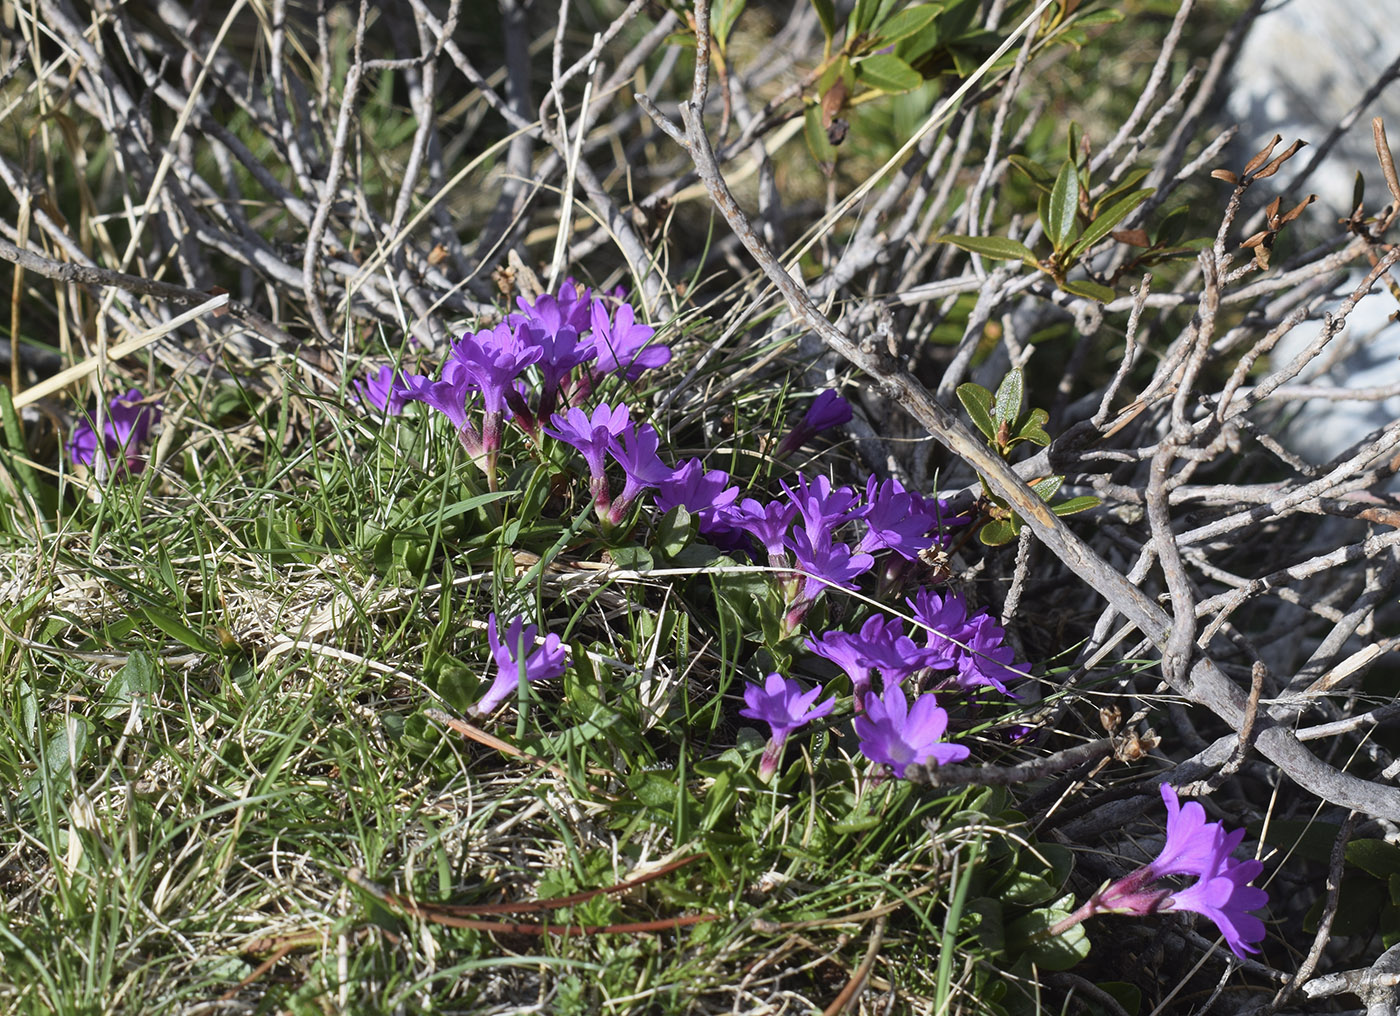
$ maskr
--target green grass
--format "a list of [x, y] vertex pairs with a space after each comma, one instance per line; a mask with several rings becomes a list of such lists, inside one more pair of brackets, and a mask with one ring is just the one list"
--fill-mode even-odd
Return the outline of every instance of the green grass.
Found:
[[[425, 406], [381, 427], [352, 401], [310, 396], [284, 375], [280, 396], [236, 398], [202, 411], [197, 391], [169, 390], [161, 464], [123, 482], [63, 477], [46, 531], [13, 507], [5, 513], [5, 589], [23, 592], [3, 610], [5, 695], [0, 774], [8, 788], [0, 840], [9, 907], [0, 922], [6, 1003], [16, 1011], [167, 1011], [226, 996], [258, 1011], [504, 1011], [541, 1002], [557, 1012], [717, 1011], [785, 998], [801, 1012], [822, 1009], [852, 976], [878, 923], [880, 946], [870, 982], [919, 1011], [978, 1011], [987, 979], [985, 931], [959, 900], [992, 900], [1005, 865], [988, 872], [981, 858], [1013, 849], [997, 832], [1017, 821], [1004, 794], [936, 791], [863, 777], [845, 707], [824, 730], [791, 743], [774, 785], [754, 774], [764, 736], [736, 715], [741, 687], [794, 648], [763, 639], [754, 605], [767, 579], [725, 566], [683, 526], [644, 516], [630, 533], [598, 534], [584, 493], [557, 447], [540, 460], [514, 437], [495, 498]], [[538, 616], [572, 646], [571, 668], [483, 727], [516, 747], [511, 755], [464, 738], [424, 716], [432, 708], [459, 716], [483, 691], [485, 612]], [[493, 934], [426, 921], [355, 885], [348, 872], [423, 904], [519, 903], [607, 887], [689, 854], [697, 859], [639, 888], [549, 913], [553, 924], [612, 925], [693, 916], [705, 922], [650, 934]], [[741, 423], [733, 463], [755, 462], [758, 434]], [[788, 415], [782, 404], [752, 399], [766, 421]], [[637, 566], [616, 578], [606, 564]]]

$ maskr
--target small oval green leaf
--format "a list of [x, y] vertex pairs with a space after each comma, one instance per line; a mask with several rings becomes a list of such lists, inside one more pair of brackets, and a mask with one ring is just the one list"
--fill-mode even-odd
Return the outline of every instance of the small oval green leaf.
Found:
[[1049, 507], [1053, 513], [1061, 517], [1098, 507], [1102, 502], [1100, 498], [1092, 495], [1082, 495]]
[[997, 260], [1019, 260], [1033, 268], [1037, 262], [1034, 253], [1022, 243], [1006, 237], [995, 237], [952, 235], [945, 235], [938, 238], [936, 242], [947, 242], [967, 251]]
[[993, 440], [996, 430], [996, 424], [991, 416], [992, 395], [986, 388], [971, 382], [957, 386], [956, 394], [975, 425], [989, 441]]
[[865, 58], [855, 64], [858, 80], [866, 85], [887, 93], [899, 93], [913, 90], [923, 84], [923, 78], [913, 67], [894, 55], [881, 53]]
[[1068, 160], [1062, 164], [1050, 194], [1048, 206], [1048, 219], [1043, 226], [1056, 252], [1066, 250], [1073, 233], [1078, 205], [1078, 179], [1074, 164]]
[[1065, 292], [1101, 303], [1108, 303], [1117, 297], [1116, 292], [1111, 288], [1087, 279], [1079, 279], [1062, 284], [1061, 289]]
[[995, 398], [995, 419], [998, 426], [1004, 424], [1008, 426], [1014, 425], [1020, 414], [1023, 397], [1024, 384], [1022, 372], [1019, 368], [1012, 368], [1004, 377], [999, 385]]
[[895, 14], [878, 27], [871, 48], [879, 50], [917, 33], [934, 20], [944, 7], [941, 3], [920, 3], [912, 6]]

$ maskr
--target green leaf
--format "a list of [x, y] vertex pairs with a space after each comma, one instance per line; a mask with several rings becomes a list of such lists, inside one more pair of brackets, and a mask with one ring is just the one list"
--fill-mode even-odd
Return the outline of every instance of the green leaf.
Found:
[[1027, 177], [1035, 188], [1048, 195], [1053, 188], [1056, 178], [1046, 167], [1024, 156], [1018, 155], [1012, 155], [1007, 158], [1009, 163]]
[[990, 391], [978, 384], [967, 382], [957, 387], [956, 393], [974, 424], [990, 442], [994, 439], [997, 427], [991, 415], [992, 395]]
[[1090, 945], [1082, 923], [1053, 938], [1046, 935], [1049, 929], [1073, 912], [1073, 895], [1067, 895], [1050, 907], [1034, 911], [1012, 923], [1007, 929], [1008, 948], [1023, 951], [1035, 963], [1043, 969], [1059, 971], [1069, 969], [1088, 956]]
[[1050, 194], [1048, 206], [1048, 220], [1044, 222], [1045, 232], [1057, 252], [1065, 251], [1073, 234], [1078, 207], [1079, 183], [1074, 163], [1067, 159], [1061, 166]]
[[1019, 260], [1032, 267], [1036, 267], [1037, 260], [1033, 252], [1021, 242], [1005, 237], [995, 237], [952, 235], [942, 235], [934, 242], [947, 242], [967, 251], [997, 260]]
[[737, 18], [743, 10], [746, 4], [746, 0], [718, 0], [713, 8], [711, 32], [722, 54], [725, 51], [729, 35]]
[[44, 755], [44, 763], [51, 779], [56, 782], [65, 782], [73, 768], [83, 757], [89, 734], [88, 721], [81, 716], [69, 715], [64, 721], [57, 732], [49, 738]]
[[5, 386], [0, 386], [0, 428], [7, 450], [13, 454], [4, 456], [8, 462], [0, 468], [11, 468], [22, 485], [32, 494], [38, 495], [41, 486], [36, 472], [28, 460], [29, 453], [25, 443], [18, 415], [14, 409], [10, 390]]
[[892, 54], [876, 54], [861, 60], [854, 65], [857, 73], [857, 79], [867, 85], [887, 93], [899, 93], [913, 90], [923, 84], [923, 77], [907, 63]]
[[833, 171], [836, 158], [836, 150], [830, 143], [825, 129], [822, 125], [822, 113], [820, 107], [814, 104], [808, 106], [804, 114], [804, 136], [811, 155], [825, 175], [830, 176]]
[[848, 21], [848, 39], [863, 34], [873, 22], [879, 0], [856, 0]]
[[682, 506], [678, 506], [664, 516], [657, 528], [655, 542], [666, 558], [673, 558], [689, 544], [692, 537], [690, 513]]
[[1070, 250], [1070, 258], [1077, 258], [1104, 237], [1153, 193], [1155, 189], [1149, 188], [1130, 193], [1095, 218]]
[[1098, 507], [1102, 502], [1100, 498], [1090, 495], [1083, 495], [1065, 501], [1055, 505], [1050, 505], [1050, 510], [1056, 515], [1061, 517]]
[[1150, 169], [1143, 167], [1131, 171], [1109, 190], [1100, 195], [1094, 202], [1093, 213], [1096, 218], [1105, 208], [1117, 201], [1120, 197], [1135, 189], [1135, 185], [1149, 173]]
[[1043, 409], [1037, 408], [1032, 410], [1021, 424], [1014, 437], [1014, 441], [1027, 441], [1041, 447], [1046, 447], [1050, 442], [1050, 437], [1043, 427], [1049, 418], [1048, 412]]
[[1023, 374], [1019, 368], [1012, 368], [1003, 378], [996, 392], [994, 416], [998, 427], [1005, 425], [1009, 427], [1019, 418], [1023, 399]]
[[1077, 122], [1071, 121], [1068, 127], [1067, 140], [1067, 158], [1076, 168], [1079, 164], [1083, 151], [1083, 129]]
[[1378, 878], [1387, 879], [1395, 875], [1400, 875], [1400, 847], [1380, 839], [1364, 838], [1350, 841], [1347, 845], [1345, 853], [1347, 863]]
[[1114, 9], [1107, 9], [1092, 12], [1078, 16], [1073, 19], [1074, 26], [1081, 29], [1107, 24], [1115, 24], [1122, 21], [1125, 16], [1122, 11]]
[[1016, 531], [1010, 520], [994, 520], [986, 523], [981, 527], [978, 534], [980, 542], [987, 546], [1002, 546], [1012, 541], [1017, 536]]
[[812, 5], [815, 10], [825, 35], [828, 47], [836, 35], [836, 12], [833, 0], [811, 0]]
[[1033, 491], [1044, 501], [1049, 501], [1063, 484], [1065, 477], [1060, 474], [1042, 479], [1031, 485]]
[[208, 654], [215, 654], [220, 650], [216, 644], [191, 628], [181, 619], [172, 614], [154, 607], [143, 607], [140, 612], [152, 623], [168, 636], [183, 645], [197, 652]]
[[1171, 247], [1177, 244], [1184, 235], [1189, 217], [1189, 205], [1180, 205], [1166, 213], [1159, 222], [1154, 239], [1155, 244], [1161, 247]]
[[104, 697], [109, 704], [103, 714], [110, 719], [125, 713], [133, 700], [140, 696], [150, 696], [156, 691], [156, 669], [148, 653], [138, 650], [131, 653], [126, 663], [108, 680]]
[[654, 566], [653, 556], [647, 549], [639, 545], [625, 545], [609, 549], [609, 556], [613, 564], [619, 568], [643, 572], [652, 570]]
[[880, 49], [916, 34], [933, 21], [943, 9], [942, 3], [921, 3], [912, 6], [895, 14], [878, 27], [875, 38], [870, 45], [872, 49]]
[[1113, 289], [1088, 279], [1080, 279], [1063, 283], [1060, 288], [1065, 292], [1101, 303], [1106, 303], [1116, 298], [1117, 294]]

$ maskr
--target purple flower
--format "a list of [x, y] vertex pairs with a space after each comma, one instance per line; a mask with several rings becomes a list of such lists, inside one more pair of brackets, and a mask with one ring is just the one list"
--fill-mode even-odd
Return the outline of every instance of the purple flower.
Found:
[[917, 646], [903, 631], [902, 621], [877, 614], [867, 619], [857, 634], [835, 631], [827, 632], [819, 639], [808, 636], [804, 643], [811, 651], [832, 661], [842, 668], [852, 680], [857, 709], [863, 708], [864, 696], [870, 690], [875, 670], [879, 670], [887, 687], [901, 682], [916, 671], [941, 660], [929, 650]]
[[[1189, 910], [1204, 915], [1214, 922], [1234, 954], [1243, 959], [1245, 952], [1259, 952], [1254, 943], [1264, 940], [1266, 930], [1262, 920], [1250, 913], [1267, 905], [1269, 898], [1267, 891], [1246, 884], [1262, 873], [1263, 865], [1257, 860], [1237, 861], [1227, 856], [1228, 850], [1223, 846], [1230, 843], [1234, 834], [1223, 839], [1219, 866], [1213, 873], [1204, 875], [1195, 883], [1184, 890], [1172, 893], [1162, 905], [1163, 909]], [[1242, 836], [1244, 830], [1236, 830]]]
[[867, 506], [862, 517], [869, 528], [858, 547], [864, 552], [873, 552], [887, 547], [907, 560], [912, 560], [937, 541], [927, 535], [939, 525], [939, 516], [928, 510], [922, 497], [905, 490], [897, 479], [890, 479], [877, 486], [873, 476], [867, 486]]
[[859, 512], [855, 506], [858, 497], [850, 487], [833, 488], [827, 477], [818, 477], [809, 484], [799, 473], [795, 487], [790, 487], [784, 482], [780, 484], [802, 516], [809, 541], [814, 545], [824, 540], [829, 540], [836, 529]]
[[488, 642], [497, 670], [496, 678], [486, 693], [468, 712], [479, 716], [488, 714], [517, 689], [522, 674], [527, 681], [536, 681], [560, 676], [565, 668], [566, 653], [557, 634], [548, 634], [540, 648], [534, 649], [538, 627], [533, 624], [524, 626], [524, 615], [517, 616], [508, 627], [503, 640], [498, 637], [496, 616], [493, 611], [488, 617]]
[[942, 765], [966, 759], [970, 753], [965, 746], [943, 742], [948, 720], [947, 713], [937, 705], [936, 697], [931, 693], [922, 695], [910, 709], [901, 687], [896, 685], [886, 688], [882, 697], [870, 692], [865, 698], [865, 715], [854, 718], [854, 729], [859, 738], [859, 749], [869, 760], [890, 765], [896, 777], [903, 778], [907, 765], [913, 763]]
[[769, 554], [770, 562], [778, 567], [786, 563], [785, 550], [788, 530], [797, 514], [796, 505], [775, 500], [766, 505], [752, 498], [744, 498], [729, 514], [729, 521], [732, 525], [749, 533], [762, 543]]
[[[1164, 783], [1160, 790], [1168, 812], [1166, 838], [1161, 852], [1153, 861], [1091, 895], [1079, 909], [1050, 929], [1050, 934], [1060, 934], [1084, 920], [1103, 912], [1142, 916], [1164, 910], [1190, 910], [1214, 921], [1233, 953], [1243, 959], [1245, 952], [1258, 952], [1253, 944], [1265, 938], [1264, 923], [1250, 912], [1268, 905], [1268, 892], [1246, 884], [1262, 873], [1262, 863], [1256, 860], [1238, 861], [1229, 856], [1245, 837], [1243, 828], [1226, 834], [1221, 823], [1206, 822], [1203, 808], [1193, 801], [1181, 808], [1174, 789]], [[1195, 876], [1196, 881], [1181, 890], [1153, 887], [1154, 881], [1166, 875]]]
[[671, 350], [663, 345], [648, 345], [655, 333], [654, 329], [635, 322], [635, 313], [630, 304], [623, 303], [618, 307], [614, 318], [610, 320], [605, 304], [601, 301], [593, 301], [591, 316], [593, 346], [597, 349], [597, 366], [601, 373], [621, 373], [629, 381], [636, 381], [643, 371], [665, 365], [671, 358]]
[[818, 394], [801, 420], [778, 446], [775, 455], [781, 458], [791, 453], [820, 431], [849, 422], [853, 415], [850, 404], [833, 389], [827, 389]]
[[848, 401], [841, 396], [835, 389], [826, 389], [817, 395], [801, 422], [814, 433], [849, 422], [853, 416], [852, 409]]
[[631, 426], [629, 419], [630, 409], [623, 403], [612, 409], [606, 403], [602, 403], [589, 415], [579, 408], [570, 408], [565, 415], [555, 414], [552, 419], [553, 427], [544, 427], [544, 432], [575, 447], [582, 453], [589, 468], [595, 508], [601, 518], [607, 514], [611, 499], [605, 475], [606, 456], [613, 439]]
[[[506, 393], [527, 366], [540, 360], [544, 353], [530, 324], [513, 325], [506, 320], [492, 329], [467, 334], [452, 346], [451, 358], [463, 365], [482, 394], [484, 407], [488, 420], [494, 415], [499, 419], [506, 407]], [[489, 424], [482, 431], [490, 449]]]
[[860, 553], [853, 554], [850, 547], [841, 543], [834, 543], [828, 538], [813, 543], [803, 529], [793, 530], [789, 540], [796, 566], [807, 575], [797, 602], [811, 604], [829, 584], [849, 589], [855, 589], [854, 579], [870, 569], [875, 561], [871, 555]]
[[541, 358], [536, 362], [541, 376], [541, 389], [538, 413], [541, 419], [547, 418], [552, 412], [564, 381], [576, 367], [594, 357], [596, 353], [591, 343], [579, 339], [578, 332], [571, 326], [565, 326], [553, 333], [537, 330], [527, 331], [541, 350]]
[[630, 425], [614, 437], [607, 450], [624, 469], [625, 481], [622, 493], [613, 503], [609, 519], [614, 523], [620, 522], [628, 508], [642, 490], [656, 486], [673, 475], [674, 471], [658, 458], [659, 436], [655, 428], [647, 423], [635, 428]]
[[410, 375], [404, 379], [404, 400], [421, 401], [447, 416], [470, 455], [476, 460], [484, 454], [481, 435], [468, 418], [468, 402], [478, 389], [476, 379], [461, 361], [449, 358], [444, 365], [441, 378], [436, 381], [422, 375]]
[[1181, 806], [1175, 790], [1166, 782], [1159, 787], [1168, 813], [1165, 843], [1157, 858], [1147, 866], [1150, 870], [1148, 881], [1169, 875], [1200, 875], [1214, 868], [1217, 842], [1223, 834], [1223, 826], [1219, 823], [1207, 823], [1203, 806], [1192, 800]]
[[823, 690], [820, 685], [804, 693], [799, 682], [776, 673], [767, 675], [764, 686], [747, 684], [744, 694], [746, 708], [740, 710], [740, 715], [768, 723], [773, 733], [760, 761], [759, 776], [766, 782], [776, 770], [784, 743], [792, 733], [809, 722], [827, 715], [835, 708], [835, 696], [814, 705]]
[[944, 662], [930, 663], [929, 666], [956, 667], [958, 684], [967, 689], [988, 684], [1004, 694], [1010, 694], [1006, 684], [1023, 676], [1014, 666], [1015, 651], [1004, 643], [1005, 631], [985, 612], [968, 618], [966, 603], [959, 594], [951, 592], [942, 597], [930, 590], [922, 590], [912, 599], [906, 600], [920, 626], [927, 630], [927, 647], [940, 653]]
[[[141, 472], [145, 464], [141, 448], [148, 438], [151, 426], [162, 416], [159, 403], [145, 404], [140, 390], [130, 389], [125, 393], [110, 400], [103, 424], [102, 454], [115, 473], [125, 470], [133, 474]], [[94, 465], [98, 455], [98, 438], [91, 421], [85, 417], [77, 421], [67, 446], [70, 457], [75, 464]]]
[[516, 301], [522, 313], [513, 313], [510, 317], [512, 323], [529, 323], [535, 325], [547, 335], [553, 336], [566, 328], [572, 329], [576, 336], [589, 329], [591, 307], [594, 303], [585, 288], [581, 296], [578, 286], [571, 280], [565, 280], [557, 296], [545, 293], [539, 295], [532, 305], [522, 295]]
[[[356, 379], [351, 383], [358, 397], [370, 403], [388, 415], [393, 416], [401, 415], [405, 405], [409, 398], [407, 385], [392, 366], [381, 366], [377, 371], [371, 370], [364, 379]], [[428, 379], [419, 375], [407, 376], [424, 382]]]
[[730, 476], [722, 470], [705, 471], [699, 458], [693, 458], [679, 465], [669, 477], [660, 481], [654, 500], [659, 510], [667, 512], [681, 505], [697, 517], [700, 532], [707, 533], [729, 528], [725, 512], [737, 499], [739, 490], [737, 486], [726, 487]]
[[989, 615], [984, 613], [971, 618], [963, 632], [966, 648], [957, 655], [958, 683], [966, 689], [981, 685], [990, 685], [1003, 694], [1012, 695], [1007, 688], [1007, 682], [1018, 680], [1025, 675], [1015, 667], [1015, 649], [1005, 644], [1005, 630]]

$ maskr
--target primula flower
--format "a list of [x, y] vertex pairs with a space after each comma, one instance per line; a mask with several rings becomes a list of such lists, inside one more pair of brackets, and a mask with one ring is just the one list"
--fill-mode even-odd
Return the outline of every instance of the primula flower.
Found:
[[591, 415], [576, 407], [570, 408], [566, 414], [555, 414], [552, 419], [553, 427], [544, 427], [544, 432], [575, 447], [582, 453], [590, 471], [590, 486], [596, 512], [600, 518], [605, 518], [612, 500], [605, 476], [605, 467], [608, 450], [614, 438], [630, 426], [630, 408], [623, 403], [611, 409], [607, 403], [600, 403]]
[[636, 381], [643, 371], [665, 365], [671, 358], [671, 349], [661, 344], [648, 345], [656, 332], [649, 326], [636, 323], [634, 311], [630, 304], [620, 304], [611, 320], [603, 301], [594, 301], [591, 312], [592, 337], [597, 353], [597, 368], [602, 374], [621, 373], [627, 381]]
[[932, 666], [956, 668], [958, 684], [966, 689], [988, 684], [1008, 696], [1007, 683], [1022, 676], [1012, 665], [1015, 658], [1015, 651], [1004, 644], [1005, 632], [986, 612], [968, 618], [966, 602], [958, 593], [950, 592], [943, 596], [926, 589], [906, 601], [920, 625], [927, 633], [926, 647], [939, 653], [945, 662], [928, 664]]
[[825, 540], [830, 540], [836, 529], [860, 511], [855, 507], [858, 497], [850, 487], [833, 488], [829, 479], [820, 476], [810, 483], [803, 476], [798, 475], [795, 487], [789, 487], [785, 481], [780, 484], [803, 519], [809, 542], [815, 545]]
[[846, 544], [832, 542], [828, 537], [813, 542], [803, 529], [795, 529], [789, 538], [788, 545], [792, 549], [795, 566], [805, 573], [801, 590], [789, 610], [809, 606], [829, 584], [849, 589], [855, 589], [854, 579], [870, 569], [875, 562], [871, 554], [853, 553]]
[[835, 696], [814, 705], [823, 690], [820, 685], [804, 693], [799, 682], [776, 673], [768, 674], [763, 687], [752, 683], [746, 686], [744, 694], [746, 705], [739, 715], [768, 723], [773, 731], [760, 761], [759, 772], [760, 779], [766, 782], [776, 771], [786, 739], [795, 731], [813, 720], [826, 716], [835, 708]]
[[461, 361], [449, 358], [444, 365], [440, 379], [435, 381], [425, 376], [413, 375], [404, 379], [404, 399], [421, 401], [448, 417], [469, 455], [476, 461], [482, 461], [484, 450], [481, 434], [468, 417], [468, 403], [478, 389], [476, 379]]
[[[1166, 837], [1162, 850], [1152, 862], [1094, 893], [1085, 904], [1048, 931], [1055, 936], [1096, 914], [1113, 913], [1143, 916], [1165, 910], [1188, 910], [1211, 918], [1236, 956], [1259, 951], [1253, 944], [1262, 940], [1266, 934], [1264, 923], [1250, 912], [1268, 905], [1268, 892], [1246, 884], [1262, 873], [1263, 864], [1257, 860], [1238, 861], [1229, 856], [1245, 837], [1243, 828], [1226, 834], [1221, 823], [1206, 822], [1203, 808], [1193, 801], [1181, 808], [1174, 789], [1164, 782], [1160, 790], [1168, 812]], [[1157, 888], [1152, 884], [1167, 875], [1195, 876], [1196, 881], [1183, 889]]]
[[852, 680], [856, 710], [863, 710], [865, 695], [870, 691], [875, 669], [879, 670], [887, 687], [901, 682], [916, 671], [940, 661], [932, 651], [917, 646], [903, 631], [903, 623], [898, 619], [877, 614], [871, 616], [856, 634], [839, 631], [827, 632], [819, 638], [808, 636], [804, 644], [813, 652], [837, 664]]
[[587, 289], [580, 290], [572, 280], [565, 280], [557, 295], [541, 293], [532, 304], [522, 296], [516, 300], [521, 312], [510, 315], [512, 323], [532, 323], [547, 335], [553, 336], [566, 328], [572, 329], [576, 336], [588, 330], [590, 323], [590, 312], [594, 303]]
[[908, 765], [913, 763], [942, 765], [965, 760], [970, 754], [968, 747], [943, 742], [948, 720], [947, 713], [939, 707], [934, 693], [923, 694], [910, 708], [901, 687], [894, 685], [886, 688], [882, 697], [870, 692], [865, 698], [865, 715], [854, 718], [854, 729], [860, 739], [859, 750], [872, 761], [890, 765], [896, 777], [902, 778]]
[[657, 454], [660, 439], [656, 429], [647, 423], [635, 428], [630, 424], [615, 436], [608, 447], [608, 452], [622, 466], [625, 476], [624, 489], [612, 505], [609, 518], [614, 524], [619, 523], [629, 507], [642, 490], [654, 487], [672, 476], [674, 470], [661, 461]]
[[867, 486], [866, 500], [867, 504], [862, 516], [869, 529], [858, 546], [864, 553], [888, 548], [907, 560], [914, 560], [920, 552], [933, 546], [938, 540], [927, 535], [940, 525], [940, 516], [929, 509], [923, 498], [904, 489], [898, 480], [893, 478], [878, 485], [872, 475]]
[[730, 477], [722, 470], [705, 471], [700, 459], [692, 458], [679, 465], [669, 477], [659, 482], [654, 501], [659, 511], [668, 512], [681, 505], [697, 517], [700, 533], [711, 533], [730, 529], [725, 511], [737, 500], [739, 490], [737, 486], [726, 486]]
[[531, 682], [560, 676], [565, 668], [566, 653], [557, 634], [547, 635], [542, 646], [535, 650], [537, 626], [533, 624], [525, 626], [523, 615], [517, 616], [507, 628], [504, 639], [498, 638], [496, 614], [492, 612], [488, 617], [488, 642], [497, 670], [493, 683], [486, 693], [468, 712], [480, 716], [487, 715], [516, 690], [522, 675]]
[[540, 330], [532, 330], [528, 333], [539, 347], [542, 354], [536, 365], [541, 375], [541, 390], [537, 414], [540, 419], [547, 419], [552, 413], [564, 381], [576, 367], [596, 356], [596, 352], [591, 342], [580, 340], [578, 332], [571, 326], [563, 326], [553, 333]]
[[[146, 441], [151, 427], [162, 416], [159, 404], [144, 404], [142, 393], [135, 388], [110, 400], [103, 424], [102, 454], [115, 473], [124, 470], [134, 474], [144, 470], [145, 460], [141, 447]], [[85, 417], [77, 420], [67, 446], [70, 457], [75, 464], [93, 466], [98, 456], [98, 437], [91, 421]]]
[[488, 478], [494, 480], [495, 459], [501, 445], [501, 425], [505, 417], [507, 396], [526, 367], [540, 360], [544, 351], [536, 341], [532, 325], [503, 321], [492, 329], [467, 334], [452, 346], [451, 359], [462, 365], [482, 395], [483, 407], [482, 445], [486, 456]]
[[727, 514], [730, 524], [749, 533], [761, 542], [769, 555], [770, 563], [778, 568], [787, 565], [786, 552], [787, 533], [797, 513], [796, 505], [775, 500], [766, 505], [752, 498], [744, 498]]
[[776, 457], [782, 458], [794, 451], [818, 432], [849, 422], [853, 415], [851, 406], [835, 389], [827, 389], [818, 394], [802, 419], [783, 440], [775, 451]]
[[408, 399], [407, 386], [393, 367], [387, 365], [371, 371], [362, 379], [355, 379], [352, 384], [358, 398], [370, 403], [380, 410], [391, 416], [401, 415]]

